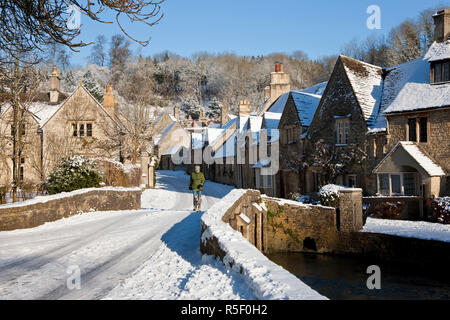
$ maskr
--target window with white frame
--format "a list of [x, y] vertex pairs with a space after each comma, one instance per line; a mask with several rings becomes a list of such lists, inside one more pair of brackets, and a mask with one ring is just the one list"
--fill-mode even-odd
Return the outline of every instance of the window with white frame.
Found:
[[417, 173], [411, 172], [406, 173], [381, 173], [377, 174], [378, 189], [378, 193], [382, 195], [389, 196], [394, 196], [398, 195], [405, 196], [414, 196], [419, 194], [418, 181], [418, 177]]
[[344, 118], [340, 119], [336, 119], [336, 124], [335, 122], [336, 130], [336, 144], [339, 145], [346, 145], [348, 144], [349, 132], [350, 122], [348, 118]]
[[269, 175], [262, 175], [260, 170], [257, 170], [256, 175], [256, 187], [258, 188], [262, 188], [266, 189], [268, 188], [272, 188], [273, 182], [273, 176]]

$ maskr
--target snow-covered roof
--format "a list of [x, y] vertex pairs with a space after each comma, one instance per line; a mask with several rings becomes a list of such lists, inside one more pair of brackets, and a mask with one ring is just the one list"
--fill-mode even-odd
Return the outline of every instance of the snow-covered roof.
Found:
[[244, 115], [239, 117], [239, 132], [243, 132], [247, 130], [248, 128], [249, 115]]
[[261, 169], [262, 168], [270, 167], [271, 163], [272, 162], [268, 159], [264, 159], [260, 160], [253, 165], [253, 168]]
[[422, 151], [416, 143], [407, 141], [400, 141], [385, 157], [377, 166], [374, 170], [375, 173], [379, 167], [400, 147], [406, 151], [418, 164], [421, 167], [427, 172], [429, 176], [441, 176], [445, 175], [444, 170]]
[[380, 108], [383, 90], [383, 68], [373, 65], [341, 55], [340, 59], [343, 63], [346, 74], [351, 85], [361, 110], [363, 116], [370, 130], [372, 128], [377, 124]]
[[236, 145], [235, 141], [236, 137], [236, 132], [234, 132], [226, 141], [215, 153], [213, 158], [216, 159], [223, 158], [234, 157], [236, 153]]
[[47, 103], [41, 102], [36, 102], [31, 104], [28, 108], [29, 111], [37, 117], [38, 122], [41, 127], [52, 117], [61, 106], [63, 104], [59, 104], [55, 105]]
[[329, 82], [322, 82], [311, 87], [299, 91], [301, 92], [313, 94], [322, 96], [325, 90], [328, 83]]
[[301, 122], [302, 126], [309, 127], [312, 120], [314, 116], [316, 110], [321, 100], [321, 96], [313, 94], [302, 92], [292, 91], [291, 93], [296, 107], [299, 118]]
[[264, 120], [266, 129], [278, 129], [278, 127], [281, 117], [282, 114], [280, 113], [265, 112], [264, 115]]
[[311, 122], [315, 112], [319, 104], [321, 99], [320, 95], [313, 94], [302, 91], [291, 91], [284, 94], [269, 108], [268, 113], [276, 113], [283, 114], [287, 101], [291, 95], [298, 113], [299, 118], [303, 126], [309, 126]]
[[429, 60], [428, 61], [430, 62], [439, 61], [447, 59], [450, 59], [450, 40], [448, 40], [440, 43], [436, 42], [432, 44], [424, 58]]
[[173, 155], [177, 153], [177, 151], [178, 153], [181, 147], [182, 149], [182, 146], [178, 145], [174, 146], [172, 146], [167, 149], [163, 154], [164, 155]]
[[225, 129], [221, 128], [205, 128], [202, 132], [192, 133], [192, 147], [194, 150], [197, 149], [202, 149], [207, 141], [209, 145], [213, 145], [225, 132]]
[[193, 150], [198, 149], [202, 149], [204, 145], [204, 136], [203, 138], [204, 133], [202, 132], [193, 132], [191, 136], [192, 142], [192, 148]]
[[[387, 69], [387, 75], [385, 79], [385, 84], [383, 94], [382, 108], [385, 113], [392, 113], [450, 106], [450, 83], [430, 85], [430, 70], [429, 59], [436, 56], [430, 51], [434, 51], [433, 45], [425, 57], [410, 61], [406, 63]], [[450, 42], [445, 42], [448, 51], [450, 47]]]
[[165, 128], [159, 137], [159, 138], [155, 145], [160, 145], [168, 134], [175, 124], [175, 122], [173, 122]]
[[263, 117], [255, 116], [251, 116], [249, 117], [249, 121], [250, 129], [253, 130], [257, 130], [261, 129], [261, 128]]
[[283, 113], [285, 107], [289, 97], [290, 93], [291, 92], [287, 92], [279, 97], [270, 107], [268, 110], [268, 112], [275, 113]]

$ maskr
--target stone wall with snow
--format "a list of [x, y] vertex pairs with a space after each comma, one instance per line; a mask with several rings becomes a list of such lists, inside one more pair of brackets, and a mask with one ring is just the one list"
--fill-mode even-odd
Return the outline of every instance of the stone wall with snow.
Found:
[[[229, 219], [231, 215], [235, 212], [243, 201], [245, 204], [241, 208], [249, 211], [253, 210], [248, 202], [258, 195], [258, 191], [235, 189], [212, 207], [203, 215], [202, 220], [201, 250], [204, 254], [213, 255], [217, 257], [227, 266], [242, 276], [254, 292], [255, 296], [261, 299], [286, 299], [308, 300], [327, 299], [321, 295], [284, 269], [271, 261], [265, 256], [252, 244], [244, 238], [243, 234], [235, 230], [227, 223], [222, 219]], [[242, 220], [246, 221], [247, 214], [243, 212], [245, 216]]]
[[72, 192], [59, 194], [48, 196], [41, 196], [33, 199], [18, 203], [0, 205], [0, 231], [31, 228], [50, 222], [85, 212], [100, 211], [137, 210], [141, 208], [141, 196], [142, 190], [138, 188], [122, 188], [106, 187], [104, 188], [94, 188], [77, 190]]

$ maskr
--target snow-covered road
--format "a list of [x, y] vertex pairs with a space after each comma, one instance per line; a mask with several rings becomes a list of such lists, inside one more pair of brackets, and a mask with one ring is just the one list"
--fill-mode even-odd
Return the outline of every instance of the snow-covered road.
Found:
[[[189, 178], [181, 172], [163, 172], [158, 173], [158, 189], [145, 191], [142, 197], [142, 210], [135, 211], [102, 212], [88, 213], [50, 223], [31, 229], [0, 232], [0, 299], [251, 299], [255, 298], [240, 276], [233, 273], [209, 257], [202, 257], [199, 251], [201, 213], [192, 213], [192, 197], [187, 187]], [[230, 191], [230, 187], [207, 181], [207, 190], [203, 202], [203, 209], [207, 208]], [[73, 289], [71, 285], [80, 270], [80, 288]]]

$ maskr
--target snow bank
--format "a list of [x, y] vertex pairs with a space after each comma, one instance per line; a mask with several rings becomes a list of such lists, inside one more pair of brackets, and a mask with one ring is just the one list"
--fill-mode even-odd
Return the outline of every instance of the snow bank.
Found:
[[420, 221], [412, 221], [392, 220], [368, 218], [363, 230], [360, 232], [377, 233], [392, 235], [409, 238], [414, 238], [428, 240], [434, 240], [446, 242], [450, 242], [450, 225], [445, 225], [437, 223], [424, 222]]
[[289, 299], [298, 300], [310, 300], [327, 299], [315, 291], [280, 266], [272, 262], [238, 232], [231, 228], [231, 226], [221, 220], [228, 209], [246, 193], [246, 190], [235, 189], [209, 209], [202, 217], [202, 224], [206, 228], [202, 234], [201, 239], [203, 244], [212, 239], [216, 239], [221, 250], [225, 252], [223, 259], [223, 263], [242, 275], [248, 286], [251, 287], [255, 295], [259, 299], [266, 299], [285, 300]]

